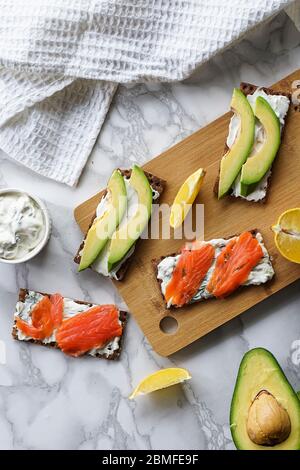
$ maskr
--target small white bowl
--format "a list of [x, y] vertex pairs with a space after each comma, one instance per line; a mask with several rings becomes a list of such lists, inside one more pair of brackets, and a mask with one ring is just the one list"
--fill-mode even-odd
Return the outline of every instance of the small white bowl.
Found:
[[0, 257], [0, 262], [8, 264], [18, 264], [23, 263], [30, 260], [36, 256], [43, 249], [47, 243], [50, 237], [51, 233], [51, 228], [52, 226], [50, 217], [46, 206], [44, 202], [39, 198], [25, 191], [14, 188], [6, 188], [1, 190], [0, 191], [0, 197], [8, 193], [13, 193], [22, 195], [26, 195], [32, 199], [42, 211], [44, 217], [45, 227], [45, 232], [43, 237], [38, 245], [25, 256], [23, 258], [13, 259], [4, 259]]

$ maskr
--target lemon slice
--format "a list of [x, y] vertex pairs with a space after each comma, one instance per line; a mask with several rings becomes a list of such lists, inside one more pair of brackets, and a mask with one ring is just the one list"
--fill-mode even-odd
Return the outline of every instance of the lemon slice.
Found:
[[179, 227], [183, 222], [189, 211], [196, 197], [199, 192], [204, 180], [205, 171], [201, 168], [195, 172], [188, 177], [182, 185], [179, 190], [175, 198], [171, 209], [170, 220], [170, 226], [175, 229]]
[[296, 208], [285, 211], [279, 218], [277, 224], [272, 226], [272, 230], [274, 231], [275, 235], [275, 243], [277, 248], [282, 255], [284, 257], [290, 261], [300, 264], [300, 208]]
[[189, 372], [185, 369], [181, 368], [166, 368], [158, 371], [149, 375], [141, 381], [130, 396], [129, 399], [132, 399], [139, 395], [143, 395], [148, 394], [154, 391], [162, 389], [183, 382], [183, 381], [191, 379]]

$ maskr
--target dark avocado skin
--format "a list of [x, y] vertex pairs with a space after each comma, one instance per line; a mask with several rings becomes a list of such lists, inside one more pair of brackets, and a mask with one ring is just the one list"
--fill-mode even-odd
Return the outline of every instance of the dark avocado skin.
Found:
[[[282, 449], [284, 443], [284, 450], [300, 450], [300, 391], [296, 393], [291, 386], [286, 377], [282, 369], [272, 353], [263, 348], [256, 348], [247, 352], [244, 356], [241, 362], [238, 373], [230, 409], [230, 425], [233, 442], [238, 450], [261, 450], [273, 450]], [[244, 376], [245, 368], [249, 362], [255, 360], [255, 356], [259, 356], [263, 358], [266, 358], [269, 363], [272, 363], [272, 368], [276, 368], [281, 384], [285, 389], [288, 400], [291, 400], [293, 407], [293, 413], [296, 423], [297, 421], [298, 435], [297, 442], [289, 445], [290, 441], [290, 437], [280, 445], [276, 445], [272, 447], [258, 446], [248, 441], [247, 443], [243, 442], [243, 436], [240, 436], [238, 426], [235, 425], [237, 415], [242, 415], [239, 411], [241, 408], [242, 397], [240, 395], [240, 387], [241, 381], [246, 380]], [[254, 390], [254, 396], [263, 388], [262, 383], [257, 390]], [[257, 373], [261, 380], [263, 370], [259, 369], [258, 368]], [[248, 410], [252, 402], [246, 404]], [[242, 424], [246, 427], [246, 423]]]

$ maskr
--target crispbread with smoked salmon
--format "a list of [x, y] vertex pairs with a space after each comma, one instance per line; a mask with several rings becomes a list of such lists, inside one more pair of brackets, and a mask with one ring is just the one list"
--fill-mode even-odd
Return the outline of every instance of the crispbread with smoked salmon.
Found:
[[[270, 257], [264, 244], [261, 234], [256, 230], [252, 230], [227, 238], [218, 238], [202, 242], [198, 241], [189, 248], [184, 248], [178, 253], [152, 260], [152, 262], [161, 293], [168, 308], [173, 307], [177, 308], [187, 304], [215, 298], [223, 298], [235, 291], [242, 286], [264, 284], [273, 278], [274, 272]], [[200, 277], [190, 273], [194, 266], [198, 270], [197, 260], [193, 260], [201, 247], [214, 247], [213, 261], [209, 263], [209, 253], [206, 249], [206, 256], [199, 257], [208, 263], [204, 267]], [[186, 250], [190, 251], [187, 257]], [[185, 258], [189, 264], [184, 263]], [[183, 283], [182, 278], [186, 278]], [[182, 302], [185, 297], [186, 301]]]
[[[52, 295], [40, 292], [30, 291], [27, 289], [20, 289], [19, 294], [19, 300], [16, 307], [15, 319], [12, 334], [13, 338], [20, 341], [27, 341], [33, 343], [58, 349], [62, 349], [56, 340], [56, 335], [59, 330], [59, 326], [57, 322], [54, 327], [57, 328], [55, 336], [44, 339], [36, 339], [24, 336], [18, 329], [18, 319], [22, 317], [18, 315], [22, 310], [22, 304], [24, 308], [27, 299], [30, 305], [29, 316], [35, 305], [37, 305], [41, 299], [51, 299], [57, 294]], [[120, 310], [114, 306], [108, 306], [116, 308], [118, 321], [120, 328], [118, 332], [120, 336], [113, 338], [107, 342], [106, 346], [95, 348], [91, 355], [94, 357], [112, 360], [118, 359], [121, 353], [124, 332], [127, 320], [127, 312]], [[71, 304], [73, 309], [78, 307], [79, 312], [65, 317], [61, 323], [64, 324], [64, 330], [66, 330], [66, 324], [73, 318], [79, 317], [78, 315], [90, 312], [93, 308], [98, 307], [98, 311], [105, 306], [97, 305], [88, 302], [75, 300], [64, 297], [61, 298], [64, 300], [65, 305]], [[84, 351], [81, 349], [79, 354], [73, 353], [68, 350], [66, 353], [73, 356], [89, 354], [89, 351]], [[66, 346], [66, 342], [64, 342], [64, 347]], [[71, 332], [74, 333], [74, 328]], [[60, 337], [65, 340], [65, 338]]]

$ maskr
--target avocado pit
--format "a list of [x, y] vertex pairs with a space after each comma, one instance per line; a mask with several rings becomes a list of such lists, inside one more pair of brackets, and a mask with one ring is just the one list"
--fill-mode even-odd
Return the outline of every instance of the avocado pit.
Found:
[[268, 446], [274, 446], [283, 442], [288, 438], [291, 432], [291, 421], [288, 413], [276, 399], [273, 395], [266, 390], [261, 390], [254, 399], [249, 409], [247, 423], [247, 433], [252, 442], [259, 445]]

